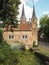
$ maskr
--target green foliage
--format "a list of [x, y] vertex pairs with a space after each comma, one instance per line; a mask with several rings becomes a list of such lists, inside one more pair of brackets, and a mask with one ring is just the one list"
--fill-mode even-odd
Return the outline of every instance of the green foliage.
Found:
[[49, 15], [44, 15], [46, 16], [41, 17], [40, 22], [40, 26], [45, 27], [47, 22], [48, 16]]
[[0, 45], [0, 65], [16, 65], [17, 63], [17, 61], [16, 56], [12, 50], [11, 51], [10, 44], [9, 46], [6, 42], [2, 42]]
[[19, 12], [18, 11], [19, 7], [18, 9], [18, 6], [20, 4], [20, 0], [0, 0], [0, 19], [3, 21], [4, 25], [6, 24], [10, 25], [8, 24], [14, 25], [15, 23], [14, 22], [18, 23], [16, 22], [19, 22], [17, 20], [17, 16]]
[[[24, 51], [18, 50], [16, 51], [15, 52], [15, 53], [17, 57], [17, 61], [18, 61], [17, 65], [39, 65], [40, 63], [39, 59], [37, 59], [37, 57], [32, 53], [28, 50]], [[42, 65], [42, 64], [41, 63], [41, 65]]]
[[33, 47], [38, 47], [38, 45], [36, 45], [36, 41], [33, 41]]
[[[40, 64], [39, 58], [38, 60], [37, 57], [32, 53], [28, 50], [29, 51], [25, 50], [27, 51], [15, 50], [11, 50], [10, 45], [9, 46], [6, 42], [2, 42], [4, 43], [0, 44], [0, 65], [36, 65]], [[41, 63], [41, 65], [42, 65], [42, 64]]]
[[0, 28], [0, 44], [3, 40], [3, 32]]
[[40, 27], [39, 32], [40, 34], [44, 34], [44, 38], [45, 36], [48, 40], [49, 38], [49, 19], [48, 15], [46, 15], [40, 19]]
[[38, 47], [38, 45], [33, 45], [33, 47]]

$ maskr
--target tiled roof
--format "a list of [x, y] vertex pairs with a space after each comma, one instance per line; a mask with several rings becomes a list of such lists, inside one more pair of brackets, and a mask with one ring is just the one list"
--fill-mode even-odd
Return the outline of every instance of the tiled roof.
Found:
[[18, 29], [21, 30], [31, 30], [31, 25], [28, 23], [21, 23], [18, 25]]

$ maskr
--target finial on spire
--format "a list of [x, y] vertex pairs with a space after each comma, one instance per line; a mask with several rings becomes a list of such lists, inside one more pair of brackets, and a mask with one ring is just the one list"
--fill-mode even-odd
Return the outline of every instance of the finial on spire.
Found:
[[21, 18], [26, 19], [25, 15], [24, 6], [23, 4], [22, 11]]

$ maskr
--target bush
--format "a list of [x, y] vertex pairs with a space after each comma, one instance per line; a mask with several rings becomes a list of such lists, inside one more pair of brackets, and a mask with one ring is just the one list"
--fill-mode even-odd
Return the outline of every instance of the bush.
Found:
[[34, 44], [37, 42], [35, 41], [33, 41], [33, 47], [38, 47], [38, 45]]
[[33, 47], [38, 47], [38, 45], [34, 45]]
[[4, 42], [3, 41], [3, 32], [0, 28], [0, 43]]
[[11, 49], [10, 44], [9, 46], [6, 42], [2, 42], [0, 45], [0, 65], [16, 65], [17, 64], [17, 60], [16, 56], [12, 50]]

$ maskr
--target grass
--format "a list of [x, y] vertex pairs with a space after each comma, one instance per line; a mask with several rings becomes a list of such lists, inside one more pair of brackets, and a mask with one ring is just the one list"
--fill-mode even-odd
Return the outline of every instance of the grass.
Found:
[[41, 53], [47, 56], [49, 56], [49, 49], [47, 49], [42, 46], [38, 46], [39, 49]]
[[[17, 52], [17, 50], [15, 51], [16, 53], [18, 64], [16, 65], [39, 65], [40, 61], [39, 60], [34, 54], [27, 50], [26, 51], [22, 51], [18, 50]], [[41, 65], [42, 65], [42, 64], [41, 63]]]
[[33, 49], [39, 49], [39, 51], [40, 53], [45, 55], [49, 57], [49, 49], [47, 49], [41, 45], [40, 45], [37, 47]]

